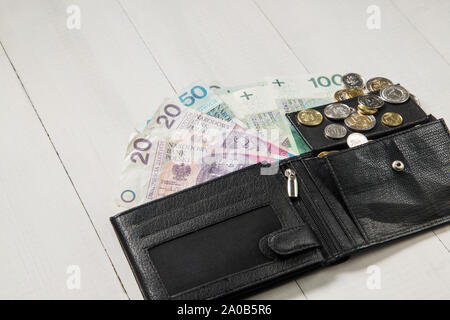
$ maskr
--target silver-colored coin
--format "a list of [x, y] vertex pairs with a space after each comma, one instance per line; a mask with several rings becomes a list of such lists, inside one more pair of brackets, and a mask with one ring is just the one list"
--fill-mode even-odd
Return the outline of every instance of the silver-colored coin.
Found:
[[326, 126], [324, 130], [325, 136], [332, 139], [339, 139], [344, 138], [347, 134], [347, 129], [343, 126], [339, 124], [330, 124]]
[[347, 138], [347, 145], [351, 148], [367, 143], [368, 141], [367, 137], [360, 133], [351, 133]]
[[330, 119], [337, 120], [341, 120], [346, 118], [352, 113], [352, 109], [347, 105], [342, 103], [333, 103], [324, 108], [324, 112], [325, 116]]
[[384, 104], [384, 102], [379, 96], [371, 94], [370, 95], [366, 95], [358, 97], [358, 104], [364, 107], [380, 109]]
[[419, 99], [414, 95], [410, 93], [410, 96], [413, 100], [418, 106], [421, 106]]
[[346, 88], [353, 88], [364, 89], [365, 85], [364, 80], [359, 74], [353, 73], [349, 73], [342, 76], [342, 81]]
[[344, 120], [345, 125], [351, 129], [355, 131], [368, 131], [374, 128], [376, 124], [376, 118], [372, 115], [363, 115], [356, 112], [357, 113], [352, 113], [349, 117]]
[[408, 91], [403, 87], [399, 85], [390, 85], [383, 88], [380, 92], [380, 96], [384, 101], [395, 104], [400, 104], [406, 102], [409, 98], [410, 95]]

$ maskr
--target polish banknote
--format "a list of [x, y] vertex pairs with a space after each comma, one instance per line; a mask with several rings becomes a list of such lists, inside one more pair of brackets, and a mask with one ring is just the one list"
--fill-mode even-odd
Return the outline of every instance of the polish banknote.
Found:
[[225, 121], [232, 122], [241, 126], [245, 126], [244, 125], [233, 112], [229, 105], [228, 105], [208, 86], [201, 82], [196, 82], [181, 90], [181, 94], [177, 98], [180, 103], [187, 107]]
[[299, 154], [287, 120], [279, 109], [274, 103], [274, 100], [268, 87], [264, 83], [248, 87], [236, 87], [232, 89], [223, 90], [217, 92], [221, 99], [226, 103], [238, 119], [243, 123], [245, 127], [255, 130], [263, 134], [270, 132], [277, 132], [277, 137], [266, 136], [266, 139], [274, 143], [279, 143], [281, 147], [294, 154]]
[[[265, 78], [266, 83], [270, 90], [273, 98], [273, 102], [282, 113], [285, 119], [285, 114], [330, 103], [334, 101], [334, 93], [343, 88], [342, 77], [340, 73], [322, 75], [318, 74], [311, 74], [292, 76], [273, 76]], [[309, 151], [308, 146], [289, 122], [289, 127], [296, 144], [299, 153], [303, 153]]]
[[[124, 170], [120, 181], [120, 194], [116, 201], [118, 206], [129, 208], [173, 193], [259, 162], [272, 162], [278, 160], [251, 152], [244, 152], [240, 153], [222, 149], [215, 149], [205, 145], [195, 145], [181, 141], [177, 142], [167, 139], [153, 138], [149, 136], [144, 140], [139, 141], [141, 149], [149, 148], [143, 157], [133, 157], [134, 152], [126, 157]], [[133, 161], [133, 159], [146, 160], [138, 162]]]
[[[224, 103], [214, 91], [214, 90], [205, 85], [201, 82], [196, 82], [181, 90], [181, 93], [169, 99], [176, 105], [182, 105], [189, 109], [195, 110], [213, 117], [245, 127], [245, 126], [233, 113], [226, 103]], [[137, 131], [142, 131], [150, 121], [155, 120], [155, 114], [138, 128]], [[160, 121], [164, 121], [160, 117]], [[165, 101], [169, 100], [167, 97]]]
[[127, 208], [155, 199], [253, 164], [264, 161], [269, 163], [283, 159], [292, 155], [285, 150], [260, 138], [257, 132], [243, 128], [236, 124], [219, 119], [179, 104], [171, 100], [166, 100], [157, 110], [145, 128], [133, 135], [128, 145], [120, 181], [118, 196], [116, 200], [117, 205]]
[[148, 120], [134, 132], [127, 147], [116, 203], [122, 207], [129, 208], [148, 201], [156, 199], [209, 180], [258, 162], [272, 162], [309, 151], [308, 147], [287, 119], [285, 114], [332, 102], [334, 92], [342, 88], [341, 74], [328, 75], [303, 75], [291, 77], [267, 77], [262, 81], [243, 85], [227, 86], [214, 82], [207, 85], [202, 82], [196, 82], [178, 92], [174, 97], [166, 99]]

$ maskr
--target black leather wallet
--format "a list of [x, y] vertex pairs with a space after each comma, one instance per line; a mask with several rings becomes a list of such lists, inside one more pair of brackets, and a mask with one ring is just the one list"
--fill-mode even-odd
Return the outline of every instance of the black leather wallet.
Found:
[[[315, 151], [280, 161], [278, 173], [271, 175], [262, 174], [265, 168], [263, 164], [254, 165], [135, 208], [115, 216], [111, 220], [145, 298], [150, 299], [210, 299], [240, 295], [311, 269], [325, 266], [341, 261], [357, 251], [415, 233], [448, 222], [450, 217], [450, 135], [444, 121], [421, 117], [422, 123], [379, 138], [364, 145], [330, 154], [322, 158], [315, 157]], [[286, 169], [294, 170], [298, 188], [298, 197], [288, 197]], [[393, 161], [401, 161], [404, 165], [404, 171], [393, 170]]]

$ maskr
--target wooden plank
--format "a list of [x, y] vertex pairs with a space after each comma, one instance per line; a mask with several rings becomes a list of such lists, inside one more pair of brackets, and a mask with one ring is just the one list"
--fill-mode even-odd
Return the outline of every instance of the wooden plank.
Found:
[[[311, 1], [282, 0], [275, 2], [268, 0], [257, 0], [258, 5], [310, 72], [353, 71], [358, 72], [368, 78], [378, 75], [384, 75], [396, 82], [400, 82], [419, 98], [425, 110], [438, 116], [450, 119], [450, 109], [445, 107], [450, 99], [450, 93], [447, 89], [450, 72], [450, 66], [417, 31], [390, 1], [380, 0], [376, 1], [366, 0], [332, 1], [333, 0]], [[377, 5], [380, 10], [380, 29], [367, 29], [367, 20], [370, 15], [365, 12], [370, 5]], [[286, 23], [286, 21], [295, 21], [295, 23]]]
[[[150, 48], [155, 58], [177, 91], [198, 79], [207, 82], [216, 80], [224, 84], [238, 84], [263, 80], [265, 75], [305, 73], [304, 68], [286, 46], [252, 1], [221, 1], [195, 0], [188, 3], [181, 0], [171, 1], [119, 0], [143, 39]], [[285, 285], [276, 287], [256, 297], [260, 298], [289, 298], [296, 299], [305, 298], [294, 281]]]
[[[356, 71], [368, 78], [377, 75], [384, 75], [403, 84], [412, 92], [418, 96], [425, 110], [450, 121], [450, 109], [445, 107], [450, 97], [450, 93], [447, 89], [450, 72], [449, 65], [398, 10], [390, 1], [295, 1], [283, 0], [275, 2], [268, 0], [257, 0], [257, 4], [307, 69], [312, 72], [339, 71]], [[382, 249], [378, 251], [374, 250], [342, 265], [297, 280], [308, 298], [390, 298], [401, 297], [406, 298], [449, 297], [450, 259], [448, 248], [449, 227], [436, 229], [439, 239], [431, 232]], [[386, 279], [382, 290], [369, 290], [364, 286], [367, 278], [366, 269], [370, 264], [380, 264]], [[381, 9], [381, 30], [370, 30], [365, 26], [369, 15], [365, 12], [369, 6], [375, 4]]]
[[[400, 241], [353, 256], [350, 260], [338, 265], [332, 266], [316, 271], [297, 280], [308, 299], [449, 299], [450, 279], [449, 275], [450, 265], [450, 256], [446, 250], [432, 233], [419, 234], [409, 239]], [[379, 278], [379, 286], [375, 283]]]
[[[65, 1], [56, 0], [28, 3], [25, 11], [22, 2], [12, 1], [0, 1], [0, 37], [27, 89], [73, 181], [130, 297], [135, 298], [142, 297], [125, 257], [108, 219], [120, 210], [113, 203], [116, 190], [116, 182], [120, 174], [123, 157], [129, 136], [134, 127], [151, 115], [154, 108], [169, 94], [173, 91], [117, 2], [106, 1]], [[78, 5], [81, 11], [81, 29], [69, 30], [66, 26], [67, 16], [66, 9], [73, 4]], [[97, 245], [95, 241], [91, 244], [84, 239], [78, 250]], [[61, 210], [60, 219], [64, 219], [65, 210]], [[57, 258], [64, 253], [54, 252]], [[75, 233], [69, 237], [81, 236]]]
[[[227, 6], [219, 2], [204, 1], [191, 3], [177, 2], [180, 10], [174, 11], [172, 6], [162, 1], [152, 6], [143, 2], [133, 3], [141, 19], [153, 24], [148, 26], [159, 37], [144, 44], [119, 6], [109, 1], [54, 1], [30, 3], [25, 11], [14, 1], [3, 1], [0, 5], [0, 35], [42, 118], [107, 249], [131, 298], [140, 297], [140, 293], [108, 220], [118, 210], [113, 203], [115, 184], [119, 176], [124, 149], [131, 130], [149, 116], [165, 96], [174, 93], [153, 58], [153, 54], [178, 89], [196, 79], [214, 79], [231, 83], [257, 80], [266, 74], [291, 71], [296, 73], [304, 70], [286, 48], [250, 1], [238, 5], [230, 1]], [[65, 26], [68, 4], [77, 4], [81, 10], [81, 30], [68, 30]], [[231, 6], [238, 14], [231, 19], [225, 9]], [[293, 281], [291, 288], [297, 288], [295, 298], [302, 293]], [[191, 5], [199, 5], [203, 9], [196, 13]], [[198, 33], [205, 42], [199, 47], [200, 38], [196, 37]], [[269, 58], [277, 60], [267, 64]], [[270, 51], [265, 47], [275, 45]], [[263, 36], [261, 32], [270, 33]]]
[[195, 80], [203, 80], [207, 82], [215, 80], [225, 84], [240, 84], [263, 80], [266, 75], [286, 75], [302, 73], [306, 71], [251, 0], [235, 1], [231, 0], [223, 1], [193, 0], [188, 3], [182, 0], [166, 1], [120, 0], [124, 8], [136, 26], [143, 39], [150, 47], [156, 59], [174, 86], [178, 90], [188, 85]]
[[[87, 215], [72, 186], [47, 136], [2, 48], [0, 46], [0, 86], [2, 90], [0, 97], [0, 147], [2, 154], [0, 165], [0, 224], [2, 228], [0, 239], [2, 246], [0, 269], [0, 299], [90, 299], [101, 298], [120, 299], [127, 298]], [[74, 277], [79, 271], [79, 290]]]
[[410, 22], [422, 35], [439, 54], [449, 63], [450, 61], [450, 44], [448, 40], [448, 36], [450, 29], [450, 2], [446, 0], [394, 0], [393, 2], [398, 8], [401, 13], [403, 13]]
[[[375, 74], [383, 65], [393, 78], [408, 79], [407, 87], [428, 91], [427, 96], [414, 90], [424, 103], [428, 103], [438, 90], [430, 86], [422, 87], [421, 77], [434, 79], [441, 74], [437, 73], [436, 61], [432, 61], [430, 73], [422, 65], [409, 73], [403, 69], [399, 59], [389, 60], [381, 50], [375, 50], [377, 54], [357, 53], [373, 64], [365, 70], [361, 58], [353, 63], [344, 44], [347, 40], [360, 37], [353, 26], [332, 17], [337, 5], [327, 2], [324, 10], [317, 10], [313, 2], [303, 2], [320, 14], [325, 11], [333, 26], [337, 26], [330, 36], [323, 30], [310, 30], [311, 36], [305, 32], [303, 21], [299, 21], [299, 12], [304, 15], [302, 4], [281, 1], [275, 9], [284, 12], [267, 15], [280, 31], [279, 23], [274, 22], [273, 15], [285, 17], [281, 22], [294, 30], [288, 38], [284, 29], [281, 36], [289, 41], [287, 46], [251, 1], [216, 1], [170, 2], [120, 1], [144, 40], [144, 44], [117, 4], [109, 1], [55, 1], [29, 3], [25, 11], [15, 1], [3, 1], [0, 5], [0, 35], [39, 112], [110, 255], [131, 297], [140, 297], [136, 284], [107, 219], [117, 210], [113, 205], [114, 185], [120, 172], [121, 158], [131, 128], [140, 123], [172, 90], [154, 58], [177, 90], [196, 79], [219, 80], [226, 84], [251, 82], [271, 74], [295, 74], [304, 72], [305, 55], [312, 59], [307, 66], [310, 71], [336, 70], [336, 66], [344, 66], [368, 75]], [[394, 34], [384, 34], [370, 38], [389, 45], [406, 37], [407, 42], [417, 39], [415, 35], [403, 22], [396, 24], [392, 14], [387, 14]], [[80, 30], [68, 30], [65, 26], [67, 16], [66, 9], [69, 4], [78, 4], [81, 10], [82, 23]], [[288, 294], [284, 286], [267, 293], [272, 297], [302, 297], [301, 291], [295, 290], [295, 282], [287, 284], [292, 292]], [[340, 31], [345, 33], [336, 55], [325, 50], [327, 46], [317, 43], [338, 36]], [[406, 65], [422, 62], [421, 54], [406, 52]], [[389, 252], [387, 269], [397, 271], [397, 252]], [[355, 12], [355, 7], [364, 17], [365, 7], [353, 2], [340, 11]], [[436, 253], [439, 247], [435, 238], [427, 234], [431, 240], [419, 238]], [[432, 48], [419, 41], [418, 51], [425, 51], [428, 58]], [[431, 279], [432, 289], [443, 270], [437, 268], [436, 278]], [[396, 292], [389, 291], [391, 296], [412, 289], [407, 286]], [[342, 283], [332, 284], [337, 291], [346, 289]], [[301, 51], [296, 47], [300, 41], [307, 41]], [[432, 267], [424, 267], [423, 272], [434, 272]], [[310, 297], [322, 296], [315, 291]], [[321, 276], [315, 276], [312, 287]], [[411, 50], [408, 46], [401, 44], [401, 48]], [[423, 250], [419, 250], [419, 256], [424, 257]], [[361, 45], [371, 43], [359, 40]], [[313, 62], [315, 53], [319, 62]], [[408, 249], [418, 247], [407, 244]], [[448, 263], [444, 261], [443, 266], [447, 269]], [[409, 276], [418, 276], [414, 271]]]
[[284, 284], [279, 285], [272, 288], [267, 289], [261, 292], [251, 295], [247, 300], [307, 300], [303, 293], [299, 289], [299, 287], [295, 281], [291, 281]]

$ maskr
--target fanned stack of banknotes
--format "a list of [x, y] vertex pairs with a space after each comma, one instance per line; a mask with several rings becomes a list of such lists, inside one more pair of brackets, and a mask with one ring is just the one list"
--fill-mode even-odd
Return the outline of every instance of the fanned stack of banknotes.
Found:
[[291, 77], [266, 77], [264, 81], [256, 83], [229, 87], [216, 83], [196, 83], [181, 91], [179, 95], [165, 100], [151, 117], [142, 126], [135, 129], [128, 144], [116, 202], [118, 206], [128, 208], [162, 197], [259, 162], [273, 162], [309, 151], [308, 147], [286, 118], [285, 114], [333, 102], [335, 92], [343, 88], [341, 74], [318, 75], [308, 74]]

